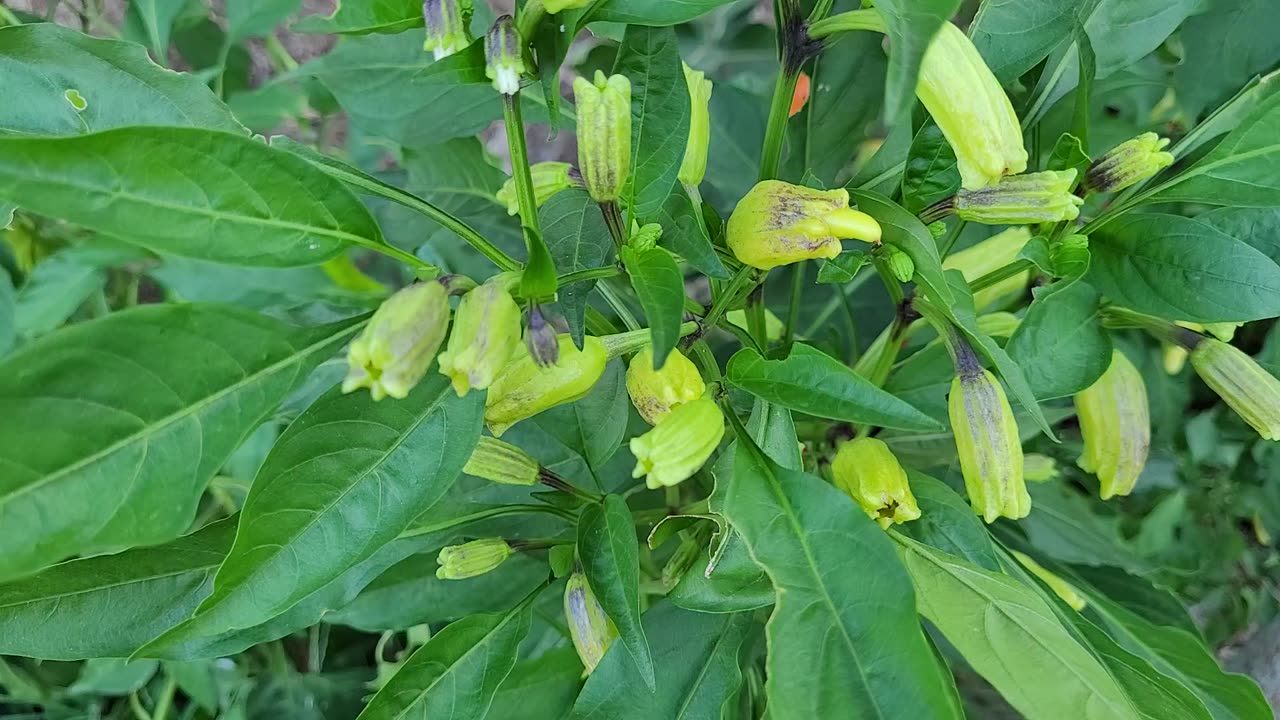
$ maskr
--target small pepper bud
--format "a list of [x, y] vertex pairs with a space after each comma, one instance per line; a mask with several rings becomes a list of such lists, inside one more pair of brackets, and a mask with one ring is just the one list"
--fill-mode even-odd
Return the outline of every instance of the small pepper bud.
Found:
[[1024, 479], [1027, 481], [1040, 483], [1052, 481], [1060, 476], [1056, 462], [1053, 457], [1037, 453], [1024, 454]]
[[629, 176], [631, 156], [631, 84], [625, 75], [605, 76], [603, 72], [597, 71], [593, 82], [581, 77], [576, 78], [573, 84], [577, 113], [579, 167], [586, 187], [592, 199], [600, 203], [617, 201]]
[[508, 363], [520, 341], [520, 309], [506, 288], [503, 278], [495, 278], [466, 293], [459, 303], [446, 350], [439, 354], [439, 371], [451, 378], [455, 391], [461, 398], [471, 389], [484, 389], [489, 387], [496, 376]]
[[874, 254], [879, 257], [884, 259], [891, 274], [900, 282], [910, 282], [915, 273], [915, 266], [913, 261], [906, 253], [894, 246], [882, 244], [875, 249]]
[[440, 283], [432, 281], [409, 286], [400, 290], [382, 303], [359, 336], [352, 342], [348, 352], [349, 369], [342, 386], [343, 393], [349, 393], [361, 388], [369, 388], [373, 400], [377, 401], [388, 396], [398, 399], [405, 398], [427, 372], [446, 334], [449, 320], [448, 293]]
[[1048, 171], [1015, 175], [1002, 178], [991, 185], [974, 190], [961, 190], [955, 197], [955, 212], [961, 219], [992, 225], [1009, 225], [1047, 223], [1073, 220], [1077, 218], [1083, 200], [1071, 192], [1077, 173], [1074, 168], [1062, 171]]
[[1094, 384], [1073, 396], [1083, 440], [1083, 451], [1077, 463], [1083, 470], [1096, 474], [1100, 482], [1102, 499], [1127, 495], [1132, 491], [1147, 461], [1150, 442], [1150, 424], [1147, 392], [1140, 372], [1124, 354], [1115, 350], [1108, 368]]
[[437, 560], [439, 566], [436, 572], [437, 578], [448, 580], [462, 580], [486, 574], [501, 565], [513, 552], [507, 542], [500, 538], [484, 538], [453, 546], [446, 546], [440, 550]]
[[555, 366], [540, 368], [526, 349], [518, 348], [514, 358], [490, 386], [486, 399], [485, 422], [495, 437], [499, 437], [513, 424], [555, 406], [575, 401], [585, 396], [603, 375], [608, 358], [608, 354], [601, 340], [593, 336], [585, 336], [583, 350], [579, 351], [568, 334], [564, 334], [557, 337], [559, 361]]
[[942, 220], [937, 220], [927, 224], [926, 227], [930, 233], [931, 237], [936, 241], [940, 239], [947, 234], [948, 230], [946, 223]]
[[514, 485], [534, 485], [539, 483], [541, 466], [535, 459], [516, 446], [488, 436], [481, 436], [469, 459], [464, 466], [463, 473], [501, 484]]
[[486, 36], [485, 43], [486, 62], [485, 75], [491, 80], [495, 90], [504, 95], [515, 95], [520, 90], [520, 78], [526, 71], [523, 56], [522, 43], [511, 15], [501, 15], [495, 22]]
[[887, 445], [879, 439], [864, 437], [840, 444], [832, 464], [832, 473], [835, 484], [859, 505], [868, 516], [884, 528], [920, 518], [921, 513], [909, 486], [906, 473]]
[[1011, 552], [1021, 565], [1041, 580], [1061, 599], [1077, 612], [1083, 611], [1087, 604], [1087, 600], [1081, 596], [1075, 587], [1060, 577], [1045, 568], [1033, 559], [1023, 553], [1013, 550]]
[[723, 414], [713, 399], [706, 394], [700, 398], [680, 405], [662, 419], [661, 423], [644, 434], [630, 440], [630, 448], [637, 461], [632, 477], [646, 476], [646, 486], [651, 489], [676, 485], [690, 477], [703, 465], [718, 446], [725, 432]]
[[[973, 282], [990, 272], [1012, 263], [1032, 236], [1026, 227], [1015, 227], [996, 234], [966, 249], [949, 255], [942, 264], [945, 270], [960, 270], [966, 281]], [[1030, 270], [1013, 276], [974, 293], [975, 308], [980, 312], [1013, 293], [1024, 290], [1030, 276]]]
[[548, 323], [539, 306], [531, 303], [524, 334], [524, 341], [526, 349], [537, 365], [544, 368], [554, 366], [559, 360], [559, 339], [554, 327]]
[[981, 367], [971, 350], [965, 347], [966, 354], [958, 364], [958, 376], [953, 380], [948, 401], [949, 413], [963, 475], [970, 500], [975, 511], [989, 524], [1001, 516], [1016, 520], [1030, 513], [1031, 501], [1025, 487], [1023, 472], [1024, 460], [1016, 421], [1002, 386], [990, 372]]
[[683, 537], [675, 551], [663, 567], [661, 573], [661, 582], [665, 588], [670, 589], [674, 587], [684, 575], [698, 560], [701, 553], [706, 549], [707, 545], [705, 541], [700, 541], [691, 532], [689, 537]]
[[1265, 370], [1252, 358], [1237, 348], [1213, 338], [1201, 338], [1190, 353], [1190, 363], [1202, 380], [1263, 438], [1269, 440], [1280, 440], [1280, 380]]
[[1072, 234], [1064, 237], [1053, 243], [1050, 250], [1050, 260], [1055, 274], [1059, 277], [1081, 277], [1087, 269], [1090, 261], [1089, 243], [1086, 235]]
[[705, 175], [710, 134], [709, 104], [713, 89], [713, 83], [705, 77], [704, 72], [693, 70], [688, 64], [683, 64], [684, 74], [691, 99], [690, 126], [684, 155], [677, 177], [682, 185], [694, 187], [700, 185]]
[[[536, 206], [540, 207], [554, 195], [569, 188], [582, 186], [581, 177], [569, 162], [546, 161], [533, 164], [530, 170]], [[508, 178], [496, 194], [496, 199], [505, 205], [509, 215], [514, 216], [519, 212], [518, 196], [514, 178]]]
[[575, 571], [567, 581], [564, 598], [564, 611], [574, 647], [588, 675], [593, 672], [616, 637], [617, 630], [602, 608], [583, 574]]
[[841, 239], [856, 239], [877, 244], [881, 240], [880, 225], [869, 215], [849, 208], [849, 193], [842, 188], [828, 191], [816, 190], [776, 180], [767, 180], [756, 184], [737, 204], [726, 226], [727, 243], [739, 261], [756, 268], [766, 269], [814, 258], [834, 258], [841, 253]]
[[703, 380], [694, 364], [678, 350], [671, 350], [661, 370], [654, 370], [652, 347], [646, 347], [633, 357], [628, 367], [626, 378], [627, 389], [633, 405], [645, 421], [652, 425], [656, 425], [678, 406], [702, 397], [706, 389]]
[[1236, 330], [1244, 324], [1243, 322], [1219, 322], [1217, 323], [1207, 323], [1203, 324], [1203, 329], [1216, 338], [1224, 343], [1228, 343], [1234, 338]]
[[1153, 132], [1148, 132], [1120, 144], [1092, 163], [1085, 173], [1084, 185], [1095, 192], [1115, 192], [1126, 188], [1153, 176], [1174, 162], [1174, 156], [1163, 149], [1171, 142], [1168, 138], [1162, 138]]
[[1025, 172], [1028, 157], [1018, 119], [1006, 94], [969, 38], [954, 24], [945, 21], [923, 56], [916, 92], [956, 154], [963, 189], [974, 190], [993, 184], [1003, 175]]
[[627, 244], [637, 251], [645, 251], [651, 249], [656, 246], [658, 240], [662, 237], [663, 232], [662, 225], [655, 223], [650, 223], [637, 227], [633, 224], [633, 228]]
[[1179, 345], [1165, 343], [1162, 347], [1162, 366], [1166, 373], [1171, 376], [1179, 374], [1185, 366], [1189, 354], [1187, 350]]
[[424, 0], [423, 13], [426, 29], [426, 34], [423, 46], [424, 51], [433, 51], [435, 61], [452, 55], [466, 48], [472, 42], [468, 30], [468, 21], [471, 14], [471, 5], [469, 0]]

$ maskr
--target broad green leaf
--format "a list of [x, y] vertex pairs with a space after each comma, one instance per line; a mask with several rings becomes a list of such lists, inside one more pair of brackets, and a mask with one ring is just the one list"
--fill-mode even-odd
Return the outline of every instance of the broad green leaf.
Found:
[[[704, 192], [720, 212], [727, 214], [734, 206], [756, 183], [759, 171], [759, 157], [765, 135], [769, 98], [753, 94], [725, 83], [719, 83], [714, 89], [709, 106], [710, 116], [710, 137], [708, 158], [706, 182], [714, 187], [714, 192], [708, 192], [704, 184]], [[667, 0], [656, 0], [666, 6]]]
[[1054, 48], [1071, 36], [1072, 18], [1081, 2], [1077, 0], [988, 0], [979, 6], [978, 12], [969, 28], [971, 38], [992, 71], [1002, 83], [1008, 84], [1032, 68], [1051, 53]]
[[1271, 71], [1280, 61], [1280, 45], [1271, 29], [1280, 26], [1280, 6], [1268, 0], [1226, 0], [1209, 4], [1206, 12], [1192, 16], [1184, 23], [1181, 35], [1183, 46], [1183, 59], [1174, 70], [1174, 83], [1179, 105], [1194, 119], [1201, 110], [1226, 99], [1257, 74]]
[[726, 4], [732, 0], [685, 0], [681, 2], [671, 2], [667, 0], [601, 0], [595, 6], [589, 17], [592, 22], [603, 21], [657, 27], [676, 25], [686, 22]]
[[953, 302], [950, 286], [943, 272], [936, 242], [925, 225], [915, 216], [883, 195], [867, 191], [850, 189], [851, 202], [860, 210], [874, 217], [882, 227], [883, 241], [900, 249], [912, 259], [915, 266], [915, 280], [928, 292], [929, 296], [945, 306], [950, 306]]
[[322, 396], [281, 435], [255, 479], [241, 513], [236, 542], [215, 579], [213, 593], [202, 602], [193, 618], [150, 644], [143, 652], [157, 653], [177, 644], [263, 623], [283, 613], [367, 559], [402, 532], [448, 491], [475, 445], [481, 428], [482, 402], [478, 392], [459, 399], [443, 375], [431, 371], [405, 399], [377, 404], [365, 393], [344, 395], [337, 388]]
[[650, 220], [659, 213], [670, 194], [683, 159], [689, 130], [690, 98], [682, 67], [676, 33], [671, 28], [655, 28], [633, 25], [628, 27], [612, 71], [627, 76], [631, 82], [632, 92], [631, 122], [632, 156], [630, 175], [632, 204], [631, 211], [641, 223]]
[[166, 61], [170, 35], [174, 24], [186, 4], [185, 0], [129, 0], [125, 26], [125, 33], [128, 39], [137, 40], [146, 45], [160, 62]]
[[131, 246], [113, 246], [107, 243], [91, 241], [63, 249], [41, 260], [30, 274], [17, 294], [14, 307], [14, 328], [18, 337], [25, 340], [41, 336], [56, 329], [71, 317], [91, 295], [103, 288], [109, 269], [113, 266], [145, 258], [146, 254]]
[[1089, 387], [1105, 372], [1110, 363], [1112, 348], [1110, 337], [1102, 327], [1098, 312], [1099, 295], [1090, 285], [1079, 282], [1061, 281], [1050, 286], [1034, 289], [1035, 299], [1005, 348], [1008, 353], [1022, 369], [1036, 398], [1042, 400], [1072, 395]]
[[769, 576], [777, 592], [777, 602], [766, 628], [769, 651], [766, 662], [767, 690], [771, 715], [777, 719], [842, 717], [959, 718], [963, 714], [953, 704], [950, 679], [943, 676], [916, 618], [912, 587], [883, 531], [841, 491], [816, 477], [780, 467], [762, 453], [746, 433], [739, 435], [733, 474], [722, 510]]
[[1184, 685], [1154, 668], [1149, 662], [1123, 648], [1104, 632], [1082, 616], [1074, 616], [1074, 623], [1082, 637], [1131, 700], [1140, 717], [1146, 720], [1212, 720], [1212, 716], [1203, 702]]
[[568, 714], [579, 691], [583, 667], [572, 647], [566, 647], [544, 653], [535, 659], [518, 662], [500, 686], [486, 715], [486, 720], [508, 720], [515, 717], [524, 720], [563, 720]]
[[934, 549], [963, 558], [984, 569], [995, 571], [999, 570], [999, 562], [989, 534], [978, 517], [964, 499], [942, 481], [912, 470], [908, 470], [909, 484], [921, 510], [921, 518], [894, 527], [898, 532]]
[[496, 569], [483, 575], [463, 580], [443, 580], [436, 577], [438, 548], [428, 552], [414, 555], [396, 564], [373, 580], [349, 605], [325, 616], [325, 622], [346, 625], [369, 632], [405, 630], [416, 625], [456, 620], [472, 614], [501, 612], [511, 608], [547, 578], [546, 560], [530, 554], [515, 554]]
[[1211, 151], [1191, 167], [1140, 197], [1148, 202], [1197, 202], [1238, 207], [1280, 207], [1280, 181], [1275, 170], [1280, 154], [1280, 93], [1265, 100]]
[[189, 616], [210, 588], [213, 574], [230, 548], [235, 534], [235, 521], [228, 519], [162, 545], [132, 549], [122, 553], [70, 561], [54, 566], [32, 576], [0, 585], [0, 654], [55, 660], [76, 660], [88, 658], [125, 658], [146, 642]]
[[622, 248], [621, 256], [645, 315], [652, 339], [654, 364], [663, 363], [680, 338], [680, 327], [684, 309], [684, 280], [679, 268], [669, 252], [659, 246], [640, 251], [629, 246]]
[[[613, 245], [609, 230], [597, 205], [584, 190], [573, 189], [560, 192], [548, 200], [539, 210], [539, 220], [544, 239], [561, 274], [603, 266], [609, 260]], [[585, 314], [588, 298], [597, 281], [592, 280], [565, 285], [558, 290], [558, 303], [576, 343], [581, 344], [585, 331]]]
[[1280, 266], [1259, 251], [1208, 224], [1180, 216], [1153, 213], [1129, 215], [1111, 223], [1090, 237], [1091, 266], [1086, 280], [1113, 301], [1138, 311], [1169, 319], [1202, 322], [1245, 321], [1280, 316]]
[[350, 244], [370, 245], [383, 243], [380, 230], [360, 201], [339, 182], [297, 156], [238, 135], [198, 129], [174, 128], [125, 128], [70, 138], [0, 137], [0, 196], [37, 213], [73, 222], [154, 250], [233, 264], [284, 266], [315, 264], [335, 256]]
[[1087, 502], [1073, 490], [1060, 483], [1027, 483], [1032, 500], [1032, 513], [1019, 523], [1033, 546], [1060, 561], [1089, 565], [1110, 565], [1142, 574], [1151, 572], [1151, 565], [1131, 550], [1121, 538], [1116, 527], [1091, 511]]
[[656, 689], [651, 691], [634, 682], [635, 669], [630, 656], [615, 649], [607, 654], [586, 682], [568, 718], [572, 720], [650, 720], [656, 718], [687, 720], [719, 717], [720, 709], [737, 690], [741, 682], [738, 653], [751, 625], [750, 614], [710, 614], [684, 610], [668, 602], [660, 602], [643, 615], [646, 633], [651, 637], [655, 664], [657, 668]]
[[[5, 93], [22, 101], [0, 103], [0, 130], [33, 135], [74, 135], [127, 126], [154, 125], [205, 127], [233, 132], [244, 131], [228, 110], [203, 82], [192, 75], [173, 73], [154, 64], [143, 49], [131, 43], [94, 38], [52, 23], [37, 23], [0, 29], [0, 76], [4, 77]], [[80, 111], [66, 97], [72, 89], [87, 103]]]
[[[838, 43], [828, 45], [815, 60], [811, 71], [810, 96], [804, 110], [789, 123], [789, 129], [793, 134], [784, 166], [793, 169], [784, 173], [784, 177], [805, 177], [806, 173], [818, 180], [820, 186], [835, 187], [878, 118], [884, 101], [884, 78], [888, 64], [883, 45], [883, 36], [876, 32], [847, 33]], [[717, 151], [713, 144], [711, 152]]]
[[863, 267], [869, 264], [872, 260], [872, 256], [868, 253], [853, 250], [844, 252], [838, 256], [824, 262], [817, 275], [817, 283], [831, 283], [843, 284], [852, 281]]
[[589, 506], [583, 510], [578, 526], [578, 554], [586, 577], [601, 606], [618, 629], [620, 642], [626, 649], [649, 690], [653, 691], [655, 680], [655, 665], [641, 620], [639, 589], [639, 547], [632, 515], [622, 496], [610, 494], [606, 496], [602, 504]]
[[715, 251], [707, 231], [700, 207], [696, 207], [684, 189], [676, 184], [655, 220], [664, 228], [658, 244], [684, 260], [695, 269], [712, 278], [727, 279], [729, 274]]
[[533, 421], [549, 435], [557, 439], [567, 448], [581, 455], [598, 487], [603, 487], [602, 477], [606, 464], [623, 444], [629, 417], [629, 402], [625, 381], [625, 372], [621, 360], [608, 363], [604, 374], [588, 395], [574, 402], [552, 408], [537, 415]]
[[123, 696], [136, 691], [143, 687], [155, 675], [159, 664], [153, 660], [128, 661], [120, 659], [95, 658], [85, 662], [77, 679], [67, 690], [72, 695], [94, 695]]
[[955, 154], [935, 123], [927, 122], [916, 134], [911, 146], [902, 182], [902, 193], [905, 208], [915, 215], [934, 203], [954, 196], [960, 190], [960, 177]]
[[889, 64], [885, 85], [885, 122], [892, 125], [909, 118], [909, 110], [913, 106], [920, 65], [931, 40], [944, 22], [948, 22], [960, 5], [959, 0], [881, 0], [876, 6], [886, 22], [890, 44]]
[[408, 717], [424, 718], [447, 717], [459, 720], [484, 718], [497, 691], [516, 663], [520, 644], [530, 628], [535, 592], [507, 613], [500, 615], [475, 615], [451, 624], [415, 652], [360, 713], [359, 720], [398, 720]]
[[1034, 591], [1004, 575], [990, 572], [901, 536], [894, 535], [913, 583], [919, 610], [987, 681], [1028, 720], [1058, 720], [1067, 716], [1084, 720], [1135, 720], [1139, 717], [1125, 694], [1103, 666], [1058, 621], [1050, 607]]
[[[339, 0], [335, 11], [329, 16], [314, 15], [306, 17], [293, 24], [291, 29], [304, 33], [333, 34], [401, 33], [406, 30], [423, 26], [422, 3], [417, 0]], [[416, 38], [421, 47], [421, 38]], [[417, 33], [404, 33], [409, 36]]]
[[319, 363], [334, 353], [360, 325], [350, 321], [305, 331], [243, 310], [197, 305], [152, 305], [114, 314], [103, 319], [70, 327], [31, 343], [0, 365], [0, 466], [7, 467], [0, 480], [0, 579], [24, 575], [63, 558], [170, 540], [188, 528], [204, 485], [236, 448]]
[[[669, 594], [670, 599], [678, 606], [703, 613], [737, 613], [771, 606], [775, 600], [773, 588], [766, 574], [753, 560], [741, 536], [732, 531], [725, 535], [710, 557], [713, 567], [706, 562], [707, 557], [701, 556]], [[706, 574], [708, 567], [712, 567], [711, 575]]]
[[1255, 77], [1247, 83], [1232, 97], [1216, 109], [1178, 142], [1174, 149], [1182, 156], [1189, 156], [1205, 143], [1233, 130], [1253, 114], [1256, 108], [1275, 93], [1280, 84], [1280, 75], [1273, 72], [1263, 77]]
[[1195, 220], [1212, 227], [1225, 234], [1248, 244], [1280, 265], [1280, 208], [1250, 208], [1222, 207], [1196, 216]]
[[15, 315], [16, 293], [14, 289], [8, 272], [0, 269], [0, 357], [7, 353], [15, 345], [17, 334], [15, 324]]
[[268, 34], [287, 18], [298, 11], [302, 0], [226, 0], [225, 5], [225, 15], [228, 25], [226, 42], [233, 44], [245, 38]]
[[756, 350], [745, 348], [731, 358], [726, 368], [726, 378], [730, 383], [767, 401], [804, 413], [837, 420], [910, 430], [937, 430], [941, 427], [936, 421], [900, 399], [880, 389], [837, 360], [812, 347], [798, 343], [793, 345], [789, 357], [779, 360], [764, 360]]

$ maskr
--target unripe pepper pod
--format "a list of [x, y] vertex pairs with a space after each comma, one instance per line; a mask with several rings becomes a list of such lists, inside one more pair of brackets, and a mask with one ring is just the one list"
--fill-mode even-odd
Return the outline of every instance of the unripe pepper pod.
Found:
[[1060, 476], [1055, 459], [1047, 455], [1036, 453], [1024, 454], [1024, 477], [1026, 481], [1039, 483], [1048, 482]]
[[1127, 495], [1132, 491], [1146, 463], [1150, 442], [1150, 425], [1148, 399], [1142, 375], [1124, 354], [1115, 350], [1108, 368], [1094, 384], [1073, 396], [1083, 440], [1083, 451], [1077, 463], [1083, 470], [1096, 474], [1100, 482], [1102, 499]]
[[1097, 192], [1114, 192], [1124, 189], [1153, 176], [1174, 162], [1174, 156], [1163, 149], [1171, 142], [1166, 138], [1160, 138], [1155, 132], [1148, 132], [1120, 144], [1092, 163], [1086, 172], [1084, 182], [1086, 187]]
[[992, 185], [974, 190], [961, 190], [954, 199], [956, 213], [961, 219], [992, 225], [1009, 225], [1047, 223], [1076, 220], [1083, 200], [1071, 192], [1077, 173], [1074, 168], [1063, 171], [1047, 171], [1003, 177]]
[[582, 572], [574, 572], [567, 581], [564, 598], [564, 610], [572, 642], [588, 675], [594, 671], [617, 635], [616, 627], [603, 610]]
[[437, 560], [439, 566], [436, 573], [437, 578], [449, 580], [461, 580], [485, 574], [495, 569], [505, 561], [513, 552], [510, 546], [500, 538], [484, 538], [458, 545], [445, 547], [440, 550]]
[[618, 201], [629, 175], [631, 158], [631, 84], [624, 75], [605, 76], [603, 72], [597, 71], [593, 82], [581, 77], [575, 79], [573, 85], [577, 115], [577, 132], [579, 167], [585, 186], [593, 200], [603, 203]]
[[537, 461], [518, 447], [489, 436], [481, 436], [469, 459], [464, 466], [463, 473], [501, 484], [530, 486], [539, 483], [541, 467]]
[[632, 357], [626, 375], [627, 390], [633, 405], [644, 420], [651, 425], [657, 425], [678, 406], [702, 397], [707, 389], [695, 365], [678, 350], [671, 350], [661, 370], [655, 370], [652, 349], [647, 347]]
[[451, 378], [454, 389], [461, 398], [471, 389], [484, 389], [489, 387], [498, 373], [505, 367], [520, 343], [520, 309], [506, 288], [506, 280], [500, 276], [484, 283], [466, 293], [459, 303], [447, 347], [439, 356], [439, 371]]
[[1041, 580], [1061, 599], [1078, 612], [1083, 611], [1087, 604], [1086, 599], [1080, 595], [1075, 587], [1063, 579], [1042, 566], [1032, 558], [1016, 550], [1011, 552], [1021, 565]]
[[468, 22], [471, 6], [467, 0], [425, 0], [423, 4], [423, 15], [426, 28], [423, 50], [432, 51], [436, 61], [467, 48], [471, 41], [468, 30]]
[[646, 433], [630, 440], [630, 448], [637, 461], [632, 477], [646, 476], [646, 486], [652, 489], [680, 484], [699, 470], [718, 446], [725, 432], [725, 420], [718, 406], [710, 396], [704, 394], [701, 398], [680, 405], [663, 418], [660, 424]]
[[520, 90], [520, 79], [526, 70], [523, 55], [522, 43], [511, 15], [499, 16], [485, 38], [486, 67], [485, 72], [496, 90], [503, 95], [514, 95]]
[[989, 524], [1001, 516], [1016, 520], [1030, 513], [1031, 501], [1026, 489], [1023, 474], [1024, 460], [1016, 421], [1004, 391], [997, 379], [980, 365], [969, 349], [968, 354], [958, 364], [958, 374], [952, 383], [948, 402], [950, 419], [968, 495], [974, 510]]
[[857, 439], [841, 444], [832, 463], [832, 474], [836, 485], [848, 495], [874, 520], [883, 528], [917, 519], [922, 515], [908, 484], [907, 474], [889, 448], [882, 440], [867, 437]]
[[699, 186], [705, 175], [710, 135], [709, 104], [713, 89], [713, 83], [705, 77], [703, 72], [693, 70], [686, 64], [682, 65], [691, 100], [690, 127], [683, 159], [677, 176], [680, 183], [687, 186]]
[[816, 190], [776, 180], [767, 180], [756, 184], [737, 204], [726, 226], [726, 241], [738, 260], [755, 268], [768, 269], [808, 259], [837, 257], [841, 251], [841, 239], [855, 239], [876, 243], [880, 242], [881, 228], [870, 215], [849, 208], [849, 193], [842, 188], [828, 191]]
[[916, 92], [956, 154], [963, 189], [974, 190], [993, 184], [1003, 175], [1021, 173], [1026, 169], [1028, 155], [1025, 148], [1019, 121], [1007, 96], [972, 42], [958, 27], [945, 21], [923, 56]]
[[1201, 338], [1190, 353], [1190, 363], [1202, 380], [1263, 438], [1269, 440], [1280, 440], [1280, 381], [1241, 350], [1213, 338]]
[[583, 350], [579, 351], [568, 334], [558, 336], [559, 361], [554, 367], [540, 368], [526, 349], [518, 348], [513, 359], [490, 386], [486, 399], [485, 422], [495, 437], [499, 437], [513, 424], [550, 408], [577, 400], [585, 396], [603, 375], [608, 358], [607, 351], [600, 339], [592, 336], [585, 337]]
[[388, 396], [398, 399], [405, 398], [426, 373], [445, 336], [449, 321], [448, 293], [439, 282], [431, 281], [412, 285], [400, 290], [382, 303], [359, 336], [353, 341], [348, 351], [348, 372], [343, 382], [342, 392], [349, 393], [361, 388], [369, 388], [372, 398], [376, 401]]
[[[540, 207], [554, 195], [564, 190], [582, 185], [581, 177], [570, 163], [556, 161], [546, 161], [533, 164], [530, 170], [536, 205]], [[496, 199], [505, 205], [509, 215], [514, 216], [519, 212], [518, 196], [514, 178], [508, 178], [496, 194]]]
[[[1012, 263], [1031, 237], [1030, 231], [1022, 226], [1000, 232], [961, 251], [950, 254], [942, 263], [945, 270], [959, 270], [967, 282], [973, 282], [990, 272]], [[1009, 295], [1025, 288], [1031, 274], [1027, 270], [974, 293], [975, 308], [980, 311], [995, 304]]]

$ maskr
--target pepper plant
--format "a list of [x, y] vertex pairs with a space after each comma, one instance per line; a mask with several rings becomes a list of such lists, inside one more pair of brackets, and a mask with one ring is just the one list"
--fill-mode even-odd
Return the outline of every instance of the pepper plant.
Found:
[[[0, 5], [0, 589], [0, 715], [30, 718], [773, 718], [1260, 720], [1273, 716], [1246, 647], [1277, 615], [1275, 532], [1280, 523], [1280, 107], [1280, 8], [1252, 0], [901, 0], [746, 3], [717, 0], [525, 0], [503, 13], [469, 0], [342, 2], [330, 16], [298, 16], [298, 0], [130, 3], [119, 27], [88, 4], [78, 30]], [[299, 62], [280, 38], [337, 35], [332, 51]], [[249, 51], [273, 70], [248, 82]]]

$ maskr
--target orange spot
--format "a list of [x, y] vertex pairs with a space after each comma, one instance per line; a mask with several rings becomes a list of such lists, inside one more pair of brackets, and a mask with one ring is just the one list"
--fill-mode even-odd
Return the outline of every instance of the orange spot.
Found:
[[807, 74], [801, 71], [794, 91], [790, 109], [789, 116], [793, 116], [803, 109], [810, 96], [810, 78]]

